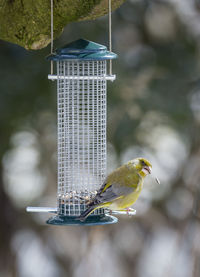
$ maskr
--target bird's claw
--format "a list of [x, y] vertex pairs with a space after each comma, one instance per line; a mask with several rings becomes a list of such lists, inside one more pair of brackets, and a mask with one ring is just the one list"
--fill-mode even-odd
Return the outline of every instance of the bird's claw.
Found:
[[125, 209], [127, 214], [127, 216], [131, 217], [129, 216], [131, 216], [131, 212], [135, 212], [135, 209], [129, 207]]
[[105, 212], [110, 215], [112, 215], [112, 210], [108, 209], [105, 209]]

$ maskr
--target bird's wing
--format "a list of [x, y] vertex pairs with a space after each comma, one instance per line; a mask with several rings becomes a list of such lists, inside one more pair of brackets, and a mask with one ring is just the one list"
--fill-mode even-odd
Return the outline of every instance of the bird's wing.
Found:
[[111, 184], [107, 183], [103, 185], [102, 186], [98, 192], [93, 202], [95, 204], [104, 203], [112, 201], [123, 197], [127, 195], [128, 194], [133, 192], [135, 188], [122, 186], [120, 184], [116, 183]]

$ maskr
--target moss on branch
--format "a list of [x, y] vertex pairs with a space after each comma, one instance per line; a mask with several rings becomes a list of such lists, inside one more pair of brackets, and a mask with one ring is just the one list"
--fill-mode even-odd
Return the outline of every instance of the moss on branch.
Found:
[[[27, 49], [40, 49], [47, 46], [50, 41], [50, 0], [0, 0], [0, 39], [8, 41], [19, 45]], [[92, 20], [108, 13], [108, 0], [54, 0], [54, 38], [58, 37], [62, 32], [64, 28], [68, 23], [83, 20]], [[112, 10], [117, 8], [126, 0], [112, 0]]]

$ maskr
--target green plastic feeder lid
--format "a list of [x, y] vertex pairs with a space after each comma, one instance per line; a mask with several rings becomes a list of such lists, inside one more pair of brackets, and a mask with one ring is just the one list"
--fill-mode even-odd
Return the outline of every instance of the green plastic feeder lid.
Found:
[[107, 50], [107, 47], [97, 43], [82, 39], [79, 39], [68, 44], [63, 47], [56, 49], [55, 54], [50, 55], [46, 58], [49, 60], [57, 61], [64, 60], [102, 60], [113, 59], [118, 58], [116, 54]]

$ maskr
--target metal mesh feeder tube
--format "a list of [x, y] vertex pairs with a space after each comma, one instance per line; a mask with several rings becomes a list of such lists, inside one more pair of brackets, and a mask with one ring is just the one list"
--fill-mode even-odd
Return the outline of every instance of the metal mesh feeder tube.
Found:
[[56, 50], [56, 53], [49, 56], [48, 59], [57, 63], [57, 75], [49, 75], [48, 78], [52, 80], [57, 80], [57, 105], [58, 143], [57, 147], [58, 157], [58, 179], [57, 202], [57, 215], [49, 219], [46, 223], [58, 225], [80, 225], [108, 224], [117, 222], [116, 218], [110, 215], [106, 215], [104, 209], [97, 209], [83, 222], [78, 221], [77, 218], [86, 208], [89, 201], [95, 196], [97, 191], [105, 179], [106, 175], [106, 129], [107, 89], [107, 80], [115, 80], [115, 75], [107, 75], [107, 61], [116, 58], [116, 54], [108, 51], [106, 47], [96, 43], [80, 39]]

